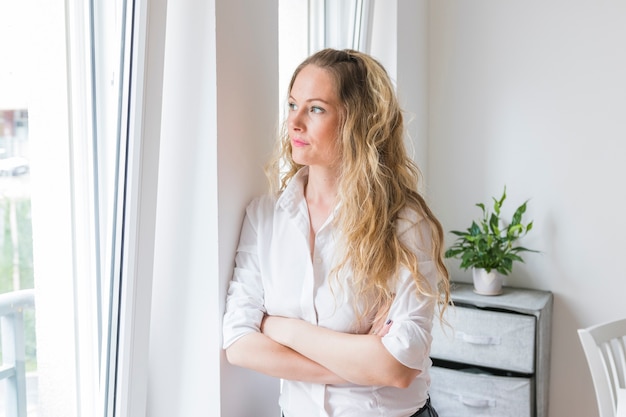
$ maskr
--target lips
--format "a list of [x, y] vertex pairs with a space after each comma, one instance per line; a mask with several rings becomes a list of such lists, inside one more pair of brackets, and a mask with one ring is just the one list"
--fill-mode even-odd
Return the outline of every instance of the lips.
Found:
[[292, 144], [292, 146], [297, 147], [301, 147], [308, 146], [309, 144], [309, 143], [305, 141], [300, 139], [295, 138], [291, 140]]

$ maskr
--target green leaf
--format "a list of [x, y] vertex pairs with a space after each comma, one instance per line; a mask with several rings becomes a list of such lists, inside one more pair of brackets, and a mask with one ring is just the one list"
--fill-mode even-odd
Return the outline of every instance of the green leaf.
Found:
[[501, 196], [500, 200], [495, 200], [497, 199], [493, 198], [494, 202], [494, 209], [495, 213], [499, 216], [500, 214], [500, 210], [506, 198], [506, 187], [505, 185], [503, 192], [502, 196]]
[[520, 224], [521, 222], [522, 217], [526, 210], [527, 202], [524, 202], [523, 204], [518, 207], [513, 216], [512, 220], [512, 224]]
[[508, 236], [511, 241], [518, 239], [517, 238], [524, 230], [523, 226], [520, 224], [512, 224], [508, 226], [507, 231], [507, 238]]
[[480, 227], [475, 223], [477, 222], [473, 221], [471, 226], [470, 229], [468, 229], [470, 236], [476, 236], [481, 234], [481, 232]]
[[451, 248], [447, 250], [446, 251], [444, 255], [445, 258], [453, 258], [460, 254], [464, 252], [464, 250], [463, 248], [455, 249]]
[[540, 253], [540, 251], [535, 250], [526, 248], [524, 247], [518, 246], [516, 247], [511, 249], [512, 252], [527, 252]]
[[489, 220], [489, 227], [491, 231], [494, 235], [498, 235], [500, 234], [499, 223], [499, 217], [494, 213], [493, 212]]
[[451, 231], [450, 233], [454, 234], [458, 236], [465, 236], [469, 234], [467, 232], [459, 231]]

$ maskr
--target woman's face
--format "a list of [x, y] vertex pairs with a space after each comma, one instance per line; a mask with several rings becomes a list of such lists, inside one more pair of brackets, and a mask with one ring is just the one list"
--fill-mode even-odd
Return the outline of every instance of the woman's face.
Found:
[[339, 160], [337, 141], [341, 116], [339, 99], [336, 92], [334, 81], [326, 70], [313, 65], [306, 65], [297, 75], [290, 92], [289, 101], [288, 127], [292, 148], [292, 157], [295, 162], [301, 165], [328, 167], [336, 167]]

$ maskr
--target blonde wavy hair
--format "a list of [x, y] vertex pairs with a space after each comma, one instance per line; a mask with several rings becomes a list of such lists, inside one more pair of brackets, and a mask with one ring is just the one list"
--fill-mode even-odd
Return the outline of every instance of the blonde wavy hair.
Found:
[[[374, 323], [387, 313], [394, 296], [391, 283], [403, 266], [412, 274], [420, 293], [438, 298], [441, 316], [450, 300], [448, 271], [443, 261], [444, 236], [442, 227], [418, 191], [420, 172], [417, 166], [408, 156], [405, 148], [403, 116], [391, 81], [384, 67], [369, 55], [353, 50], [324, 49], [309, 57], [296, 68], [287, 91], [291, 92], [295, 79], [304, 67], [311, 65], [327, 70], [334, 80], [340, 102], [343, 107], [337, 144], [340, 157], [340, 172], [338, 194], [341, 204], [335, 223], [345, 240], [345, 252], [335, 271], [349, 266], [353, 275], [352, 284], [358, 300], [365, 304], [360, 308], [359, 317], [374, 317]], [[416, 254], [399, 240], [395, 227], [401, 212], [407, 208], [424, 217], [431, 229], [431, 255], [440, 277], [437, 288], [432, 289], [419, 270]], [[273, 190], [280, 193], [302, 166], [294, 162], [286, 119], [283, 124], [274, 156], [265, 168]]]

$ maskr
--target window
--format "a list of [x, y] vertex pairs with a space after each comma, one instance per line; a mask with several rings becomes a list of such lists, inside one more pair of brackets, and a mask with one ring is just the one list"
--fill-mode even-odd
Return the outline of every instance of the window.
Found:
[[374, 0], [351, 0], [343, 1], [321, 0], [311, 0], [309, 8], [309, 54], [326, 47], [341, 49], [348, 48], [365, 52], [369, 52]]
[[134, 131], [136, 101], [129, 100], [140, 88], [131, 86], [130, 79], [144, 75], [130, 66], [131, 57], [139, 57], [138, 66], [142, 68], [142, 44], [131, 48], [133, 25], [146, 25], [146, 2], [128, 2], [124, 0], [81, 2], [0, 0], [0, 9], [7, 18], [0, 28], [4, 57], [0, 72], [0, 245], [0, 313], [1, 319], [0, 416], [15, 417], [46, 415], [87, 417], [125, 415], [114, 401], [121, 375], [117, 363], [128, 355], [117, 341], [123, 335], [126, 306], [123, 293], [129, 286], [120, 279], [127, 274], [134, 250], [127, 242], [136, 243], [137, 237], [127, 219], [133, 218], [136, 199], [128, 197], [130, 182], [137, 179], [137, 152], [142, 152]]

